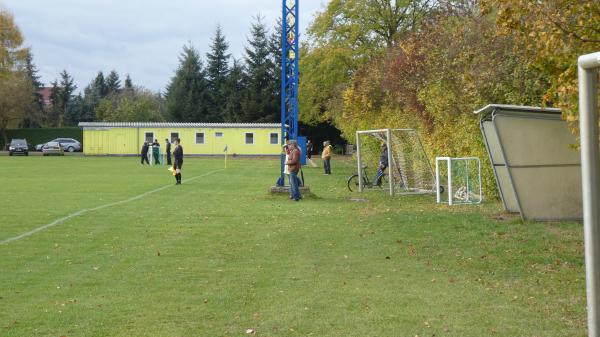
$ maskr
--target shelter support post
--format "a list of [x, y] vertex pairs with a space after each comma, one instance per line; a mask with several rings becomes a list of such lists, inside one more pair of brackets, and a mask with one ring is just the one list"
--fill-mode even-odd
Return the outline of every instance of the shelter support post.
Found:
[[600, 240], [600, 175], [600, 159], [598, 117], [598, 71], [600, 67], [600, 52], [580, 56], [578, 63], [579, 87], [579, 108], [581, 147], [582, 182], [583, 202], [584, 230], [588, 320], [588, 332], [590, 337], [600, 337], [600, 248], [598, 244]]

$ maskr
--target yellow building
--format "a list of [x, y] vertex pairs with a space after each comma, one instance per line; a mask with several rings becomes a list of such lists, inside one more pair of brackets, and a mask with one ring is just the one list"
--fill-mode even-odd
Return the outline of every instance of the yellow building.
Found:
[[87, 155], [134, 155], [139, 154], [144, 141], [152, 142], [157, 138], [164, 152], [165, 139], [173, 140], [180, 137], [185, 155], [222, 155], [226, 146], [229, 154], [248, 155], [277, 155], [281, 154], [281, 124], [261, 124], [257, 123], [247, 124], [203, 123], [140, 123], [124, 122], [120, 123], [102, 122], [83, 122], [78, 125], [83, 128], [83, 152]]

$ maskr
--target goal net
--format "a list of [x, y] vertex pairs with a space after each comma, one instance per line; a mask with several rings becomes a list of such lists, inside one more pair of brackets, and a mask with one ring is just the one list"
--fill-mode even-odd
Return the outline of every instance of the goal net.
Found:
[[[371, 130], [357, 131], [356, 136], [357, 151], [356, 155], [359, 179], [359, 191], [374, 187], [389, 190], [390, 195], [399, 194], [418, 194], [435, 193], [435, 181], [432, 167], [417, 132], [412, 129], [383, 129], [381, 130]], [[380, 171], [381, 163], [385, 165], [387, 160], [387, 169]]]
[[480, 204], [483, 200], [483, 196], [481, 178], [481, 163], [479, 158], [473, 157], [456, 158], [444, 157], [438, 157], [436, 160], [436, 179], [437, 203], [446, 203], [450, 205], [463, 204]]

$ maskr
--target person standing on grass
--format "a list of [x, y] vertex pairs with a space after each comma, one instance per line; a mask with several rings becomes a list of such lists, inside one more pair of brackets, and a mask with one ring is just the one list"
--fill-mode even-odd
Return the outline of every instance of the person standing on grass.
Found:
[[309, 163], [312, 167], [317, 167], [317, 166], [312, 160], [312, 153], [314, 149], [314, 145], [310, 139], [308, 141], [307, 139], [306, 150], [307, 151], [306, 153], [307, 159]]
[[181, 171], [183, 163], [183, 149], [180, 143], [180, 138], [175, 139], [175, 148], [173, 152], [174, 159], [174, 163], [173, 167], [175, 171], [176, 185], [181, 185]]
[[156, 138], [152, 144], [152, 152], [154, 160], [154, 164], [160, 164], [160, 157], [159, 159], [160, 153], [160, 145], [157, 139]]
[[172, 165], [171, 154], [171, 144], [168, 139], [165, 139], [166, 143], [166, 149], [167, 165], [170, 166]]
[[301, 152], [299, 148], [296, 140], [289, 140], [289, 146], [288, 144], [289, 151], [289, 155], [286, 164], [288, 168], [289, 174], [289, 180], [291, 195], [291, 199], [298, 202], [301, 198], [299, 187], [300, 182], [298, 176], [300, 169], [301, 164], [300, 161], [300, 156]]
[[323, 144], [324, 148], [322, 153], [322, 157], [324, 164], [324, 170], [326, 175], [330, 175], [331, 173], [331, 163], [332, 147], [330, 142], [326, 140]]
[[141, 150], [141, 163], [143, 166], [145, 161], [148, 165], [150, 165], [150, 163], [148, 159], [148, 155], [149, 147], [148, 142], [144, 142], [144, 143]]
[[382, 143], [381, 146], [381, 152], [378, 169], [377, 174], [375, 180], [375, 185], [380, 187], [382, 183], [382, 179], [387, 168], [389, 164], [388, 157], [388, 149], [386, 143]]

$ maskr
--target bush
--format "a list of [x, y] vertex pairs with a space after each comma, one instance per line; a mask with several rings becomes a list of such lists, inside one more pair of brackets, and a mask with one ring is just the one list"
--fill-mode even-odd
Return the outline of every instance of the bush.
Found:
[[[78, 127], [67, 127], [63, 128], [45, 128], [23, 129], [7, 129], [7, 135], [9, 140], [16, 138], [23, 138], [27, 140], [30, 150], [35, 150], [35, 145], [47, 142], [56, 138], [73, 138], [83, 143], [83, 130]], [[6, 145], [2, 139], [0, 139], [0, 148], [4, 149]]]

